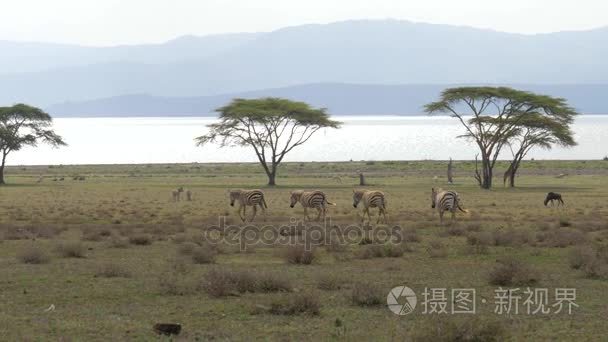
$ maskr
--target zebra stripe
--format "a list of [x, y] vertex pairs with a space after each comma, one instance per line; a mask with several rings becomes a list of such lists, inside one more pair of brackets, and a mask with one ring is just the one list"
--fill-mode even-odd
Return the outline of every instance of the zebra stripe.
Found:
[[316, 190], [312, 191], [295, 190], [291, 192], [291, 200], [290, 207], [293, 208], [296, 203], [300, 202], [304, 209], [304, 215], [305, 219], [309, 219], [307, 211], [308, 208], [313, 208], [318, 210], [318, 214], [316, 220], [318, 220], [322, 218], [325, 219], [327, 208], [326, 204], [332, 205], [336, 205], [328, 201], [326, 195], [321, 191]]
[[457, 192], [449, 190], [445, 191], [439, 188], [438, 189], [432, 188], [432, 208], [436, 208], [439, 213], [441, 224], [443, 221], [443, 214], [447, 211], [451, 212], [453, 221], [455, 218], [455, 212], [459, 210], [466, 213], [467, 211], [461, 208], [460, 203], [460, 198]]
[[259, 206], [265, 216], [265, 209], [268, 207], [265, 201], [263, 192], [260, 190], [252, 190], [236, 189], [230, 191], [230, 204], [232, 207], [237, 200], [239, 204], [239, 214], [242, 220], [242, 221], [246, 221], [246, 207], [249, 206], [253, 207], [253, 215], [250, 220], [251, 222], [255, 218], [257, 211], [257, 207]]
[[383, 223], [387, 223], [386, 214], [386, 200], [384, 192], [373, 190], [353, 190], [353, 207], [356, 208], [361, 201], [364, 207], [364, 217], [366, 213], [371, 222], [370, 212], [369, 214], [369, 208], [378, 208], [378, 216], [377, 223], [379, 223], [382, 215]]

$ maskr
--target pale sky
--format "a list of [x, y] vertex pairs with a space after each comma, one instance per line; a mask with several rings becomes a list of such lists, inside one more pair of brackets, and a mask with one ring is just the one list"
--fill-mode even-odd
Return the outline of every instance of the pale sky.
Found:
[[358, 0], [0, 0], [0, 40], [57, 42], [90, 45], [107, 45], [162, 42], [185, 34], [202, 35], [233, 32], [252, 32], [269, 31], [283, 27], [314, 23], [326, 23], [351, 19], [399, 19], [431, 23], [461, 25], [527, 34], [572, 30], [584, 30], [608, 25], [608, 0], [370, 0], [366, 1]]

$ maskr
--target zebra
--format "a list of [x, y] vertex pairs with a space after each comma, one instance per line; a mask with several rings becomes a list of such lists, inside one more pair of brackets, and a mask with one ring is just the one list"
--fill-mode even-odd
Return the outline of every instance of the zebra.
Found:
[[188, 201], [192, 201], [192, 191], [188, 189], [185, 192], [186, 196], [186, 200]]
[[181, 201], [181, 194], [184, 190], [183, 187], [180, 187], [172, 191], [172, 196], [173, 202], [177, 202]]
[[253, 206], [253, 214], [250, 220], [250, 223], [255, 218], [257, 211], [257, 206], [259, 206], [263, 213], [265, 218], [266, 214], [266, 210], [268, 207], [265, 201], [263, 192], [260, 190], [255, 189], [255, 190], [234, 189], [229, 191], [230, 203], [232, 207], [237, 200], [239, 204], [239, 216], [244, 223], [246, 220], [246, 206]]
[[544, 205], [547, 206], [548, 203], [551, 202], [551, 206], [555, 205], [553, 201], [555, 200], [557, 201], [557, 205], [558, 207], [561, 203], [562, 207], [564, 204], [561, 194], [553, 192], [549, 192], [546, 197], [544, 201]]
[[356, 208], [360, 202], [363, 202], [364, 208], [364, 214], [361, 220], [363, 223], [366, 213], [368, 218], [368, 223], [371, 219], [369, 209], [372, 208], [378, 208], [378, 216], [377, 223], [379, 223], [382, 215], [383, 223], [387, 223], [386, 212], [386, 200], [384, 192], [373, 190], [353, 190], [353, 207]]
[[431, 195], [432, 203], [431, 207], [434, 209], [436, 208], [439, 213], [440, 219], [440, 223], [443, 223], [443, 215], [445, 211], [450, 211], [452, 215], [452, 222], [455, 218], [455, 213], [457, 209], [465, 213], [469, 212], [461, 208], [460, 203], [460, 198], [457, 192], [449, 190], [444, 190], [440, 188], [432, 188], [432, 193]]
[[299, 201], [304, 209], [304, 220], [310, 220], [307, 210], [309, 208], [314, 208], [318, 210], [318, 214], [315, 221], [319, 221], [321, 218], [325, 220], [327, 209], [326, 205], [336, 205], [328, 201], [325, 194], [321, 191], [316, 190], [310, 191], [299, 190], [295, 190], [291, 192], [291, 200], [290, 207], [293, 208]]

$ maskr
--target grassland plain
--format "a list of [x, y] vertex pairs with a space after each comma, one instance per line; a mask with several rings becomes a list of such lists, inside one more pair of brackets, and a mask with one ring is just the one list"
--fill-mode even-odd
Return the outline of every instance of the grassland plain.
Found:
[[[456, 184], [445, 185], [445, 162], [380, 162], [286, 163], [281, 168], [276, 188], [263, 187], [267, 180], [256, 164], [213, 164], [28, 166], [10, 167], [7, 171], [9, 185], [0, 188], [0, 334], [2, 340], [149, 340], [158, 338], [151, 329], [156, 322], [180, 322], [184, 327], [177, 340], [309, 340], [446, 340], [464, 338], [511, 340], [604, 340], [608, 332], [608, 291], [606, 246], [608, 242], [608, 161], [531, 161], [524, 163], [515, 189], [503, 188], [501, 183], [490, 192], [479, 189], [471, 176], [474, 162], [456, 161]], [[352, 190], [358, 182], [358, 170], [364, 171], [371, 188], [383, 189], [387, 194], [390, 225], [402, 227], [404, 242], [391, 251], [373, 241], [342, 246], [332, 243], [319, 245], [309, 258], [294, 258], [293, 247], [259, 244], [244, 250], [225, 243], [213, 247], [201, 237], [224, 216], [227, 224], [241, 226], [236, 209], [228, 206], [227, 188], [263, 188], [269, 206], [267, 219], [256, 222], [280, 227], [303, 215], [301, 207], [289, 208], [289, 190], [301, 188], [322, 189], [336, 206], [329, 209], [332, 224], [341, 227], [359, 222], [358, 210], [352, 207]], [[500, 315], [494, 313], [494, 295], [506, 272], [496, 268], [497, 261], [508, 256], [518, 260], [513, 273], [526, 275], [509, 283], [509, 273], [504, 288], [550, 288], [577, 288], [576, 305], [573, 313], [527, 315], [520, 299], [520, 314]], [[423, 288], [476, 288], [478, 302], [476, 315], [449, 315], [423, 314], [421, 306], [407, 316], [394, 315], [385, 305], [389, 290], [403, 284], [416, 291], [420, 304]], [[431, 208], [430, 187], [440, 186], [458, 191], [469, 214], [459, 213], [455, 224], [441, 226]], [[567, 205], [563, 208], [544, 207], [542, 202], [547, 191], [561, 192]], [[171, 191], [180, 185], [194, 192], [193, 201], [171, 202]]]

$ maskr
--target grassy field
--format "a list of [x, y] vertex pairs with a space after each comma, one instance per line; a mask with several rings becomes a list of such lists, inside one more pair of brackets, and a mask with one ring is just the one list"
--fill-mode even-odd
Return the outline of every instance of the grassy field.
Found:
[[[502, 188], [502, 176], [493, 191], [479, 190], [471, 176], [473, 162], [456, 162], [456, 183], [445, 185], [445, 162], [410, 162], [285, 163], [274, 188], [264, 187], [266, 180], [256, 164], [204, 164], [10, 167], [7, 171], [9, 185], [0, 187], [0, 334], [2, 340], [152, 340], [158, 338], [151, 328], [157, 322], [180, 322], [184, 328], [176, 340], [414, 340], [423, 341], [460, 340], [562, 340], [601, 341], [608, 333], [608, 186], [608, 161], [533, 161], [524, 163], [515, 189]], [[211, 245], [204, 237], [225, 216], [225, 226], [243, 227], [234, 208], [229, 206], [226, 190], [230, 188], [263, 188], [269, 207], [265, 221], [261, 215], [254, 222], [277, 229], [303, 217], [302, 207], [289, 208], [290, 189], [322, 189], [337, 206], [329, 208], [330, 227], [339, 230], [359, 223], [359, 210], [352, 207], [352, 190], [358, 181], [357, 170], [364, 170], [371, 188], [387, 192], [389, 225], [372, 225], [370, 233], [399, 228], [400, 244], [385, 244], [359, 235], [348, 244], [310, 236], [306, 229], [290, 228], [275, 236], [292, 241], [313, 240], [312, 252], [282, 243], [250, 245], [245, 249], [225, 241]], [[495, 314], [495, 290], [500, 288], [548, 288], [551, 306], [554, 288], [577, 288], [574, 312], [527, 315], [522, 294], [518, 314]], [[475, 288], [477, 301], [476, 314], [424, 314], [421, 304], [424, 288]], [[438, 186], [459, 191], [468, 214], [458, 213], [456, 223], [440, 226], [437, 214], [431, 210], [430, 189]], [[395, 315], [386, 307], [386, 296], [394, 286], [408, 285], [418, 295], [418, 305], [411, 315]], [[544, 207], [542, 202], [547, 191], [561, 192], [567, 205], [563, 208]], [[171, 190], [183, 185], [194, 193], [193, 201], [171, 202]], [[452, 299], [448, 291], [448, 311]], [[225, 235], [234, 239], [236, 232]]]

